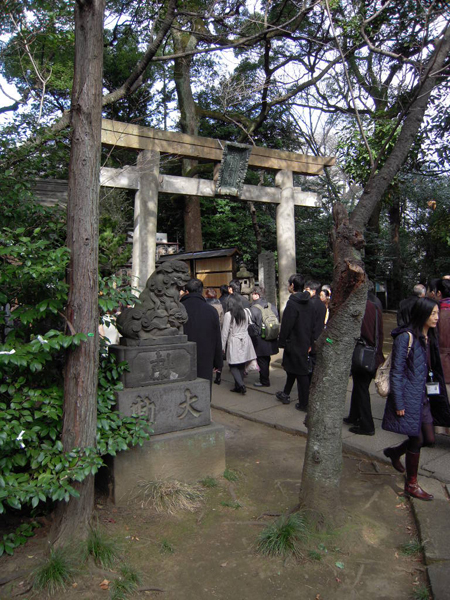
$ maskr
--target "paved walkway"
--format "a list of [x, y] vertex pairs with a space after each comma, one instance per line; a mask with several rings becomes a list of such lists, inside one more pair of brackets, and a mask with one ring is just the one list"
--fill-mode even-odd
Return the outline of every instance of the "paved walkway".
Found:
[[[427, 492], [434, 494], [435, 500], [430, 503], [412, 499], [412, 504], [422, 542], [425, 549], [425, 558], [434, 600], [450, 600], [450, 435], [437, 434], [435, 447], [422, 449], [419, 476]], [[257, 422], [272, 426], [297, 435], [308, 435], [303, 422], [306, 414], [295, 409], [295, 400], [289, 405], [284, 405], [276, 400], [275, 393], [284, 388], [285, 372], [274, 360], [274, 365], [271, 369], [271, 388], [255, 388], [252, 383], [259, 380], [258, 373], [250, 373], [246, 379], [247, 393], [245, 397], [229, 392], [235, 383], [226, 366], [223, 372], [221, 386], [213, 385], [212, 407]], [[381, 424], [385, 401], [376, 392], [372, 383], [371, 392], [372, 409], [376, 428], [376, 436], [361, 436], [350, 433], [348, 425], [343, 425], [342, 434], [344, 452], [356, 452], [385, 463], [389, 463], [382, 452], [385, 447], [397, 444], [402, 440], [401, 436], [381, 430]], [[346, 414], [348, 414], [352, 384], [350, 378], [346, 402]], [[292, 398], [296, 394], [294, 385]]]

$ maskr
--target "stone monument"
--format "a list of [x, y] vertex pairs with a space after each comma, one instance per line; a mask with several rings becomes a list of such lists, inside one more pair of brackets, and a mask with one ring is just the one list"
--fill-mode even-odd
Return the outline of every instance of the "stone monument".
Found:
[[150, 277], [135, 307], [125, 309], [117, 319], [117, 327], [122, 336], [119, 345], [109, 346], [118, 361], [127, 361], [130, 369], [122, 375], [123, 390], [116, 392], [117, 410], [125, 416], [140, 415], [146, 417], [152, 432], [150, 440], [144, 443], [143, 447], [136, 447], [118, 454], [114, 459], [113, 472], [114, 489], [113, 496], [116, 504], [123, 504], [138, 493], [140, 483], [166, 479], [175, 479], [186, 482], [193, 482], [207, 475], [217, 476], [223, 474], [225, 467], [224, 434], [223, 427], [211, 423], [210, 396], [210, 382], [197, 377], [196, 354], [196, 343], [188, 341], [183, 332], [183, 325], [188, 319], [187, 311], [179, 301], [179, 291], [190, 279], [189, 269], [183, 261], [171, 260], [157, 264], [154, 272]]
[[275, 260], [273, 252], [263, 252], [258, 255], [258, 278], [259, 284], [265, 288], [266, 294], [266, 298], [268, 301], [276, 306], [278, 305], [277, 299], [276, 276]]

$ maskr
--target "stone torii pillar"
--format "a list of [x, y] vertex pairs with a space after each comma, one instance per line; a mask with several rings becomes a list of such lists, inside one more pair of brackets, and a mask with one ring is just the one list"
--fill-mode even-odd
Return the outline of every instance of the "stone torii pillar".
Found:
[[132, 275], [131, 282], [133, 287], [143, 290], [149, 277], [155, 269], [158, 198], [160, 155], [159, 151], [141, 151], [137, 159], [138, 189], [135, 196], [132, 267]]
[[279, 276], [278, 280], [280, 304], [280, 311], [283, 311], [290, 294], [288, 290], [288, 280], [290, 276], [296, 272], [295, 220], [294, 201], [293, 172], [289, 171], [283, 170], [276, 174], [275, 182], [277, 186], [281, 188], [281, 198], [276, 210], [277, 245], [278, 255], [278, 270]]

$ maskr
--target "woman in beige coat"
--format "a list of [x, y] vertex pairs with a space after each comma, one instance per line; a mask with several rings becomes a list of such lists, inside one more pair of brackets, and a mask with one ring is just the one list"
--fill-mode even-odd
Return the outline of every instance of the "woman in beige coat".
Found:
[[235, 382], [235, 387], [231, 391], [245, 395], [246, 389], [243, 378], [246, 364], [256, 359], [256, 355], [252, 341], [248, 333], [248, 327], [249, 321], [248, 316], [239, 301], [230, 295], [228, 302], [229, 311], [225, 313], [222, 330], [222, 346], [224, 353], [226, 349], [226, 358]]

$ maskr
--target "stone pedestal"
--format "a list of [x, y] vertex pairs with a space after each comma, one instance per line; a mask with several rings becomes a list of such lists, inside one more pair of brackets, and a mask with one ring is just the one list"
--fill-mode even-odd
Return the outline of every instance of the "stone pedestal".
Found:
[[131, 388], [170, 383], [176, 381], [189, 381], [195, 379], [197, 371], [196, 346], [195, 342], [187, 342], [187, 336], [178, 336], [171, 338], [162, 338], [153, 344], [147, 343], [139, 345], [116, 345], [110, 346], [110, 350], [116, 357], [119, 362], [128, 361], [130, 372], [125, 372], [121, 379], [125, 388]]
[[143, 499], [142, 484], [164, 480], [175, 480], [187, 483], [193, 483], [208, 476], [217, 477], [222, 476], [226, 467], [225, 462], [225, 430], [223, 426], [212, 423], [204, 427], [154, 436], [141, 447], [136, 447], [124, 452], [119, 453], [114, 460], [114, 479], [113, 492], [115, 505], [121, 506]]
[[170, 383], [152, 386], [129, 388], [116, 392], [117, 408], [123, 416], [141, 415], [147, 418], [154, 435], [206, 426], [211, 423], [210, 397], [210, 381], [196, 377], [195, 380], [183, 382]]
[[148, 483], [159, 480], [175, 479], [187, 483], [195, 482], [207, 476], [221, 476], [225, 469], [225, 454], [224, 427], [211, 423], [211, 386], [208, 380], [197, 378], [196, 355], [196, 344], [188, 341], [185, 335], [177, 335], [148, 340], [136, 340], [124, 339], [121, 344], [109, 347], [119, 361], [127, 361], [131, 370], [122, 375], [123, 390], [116, 392], [117, 409], [124, 416], [140, 415], [145, 417], [152, 432], [150, 440], [141, 447], [136, 447], [120, 453], [113, 459], [113, 499], [116, 504], [126, 504], [133, 499], [139, 498], [142, 482]]

